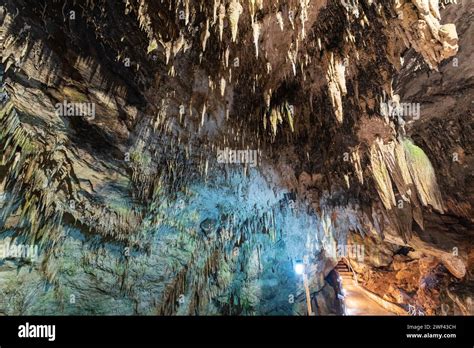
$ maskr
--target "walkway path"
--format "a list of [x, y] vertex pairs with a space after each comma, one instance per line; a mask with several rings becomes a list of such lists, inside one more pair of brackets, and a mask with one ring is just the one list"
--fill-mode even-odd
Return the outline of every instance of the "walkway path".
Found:
[[344, 299], [346, 315], [383, 315], [385, 316], [396, 315], [389, 311], [373, 300], [356, 284], [353, 278], [352, 273], [344, 262], [340, 261], [336, 267], [336, 270], [339, 274], [341, 278], [341, 284], [344, 291], [345, 297]]

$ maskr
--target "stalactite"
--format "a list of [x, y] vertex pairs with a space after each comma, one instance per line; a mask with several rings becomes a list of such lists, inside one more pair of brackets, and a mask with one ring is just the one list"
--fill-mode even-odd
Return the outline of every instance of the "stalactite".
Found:
[[219, 7], [219, 12], [218, 16], [219, 20], [219, 26], [218, 24], [219, 30], [219, 39], [222, 43], [223, 37], [224, 25], [224, 21], [226, 14], [226, 12], [225, 5], [221, 3]]
[[293, 72], [293, 75], [296, 76], [296, 72], [297, 56], [297, 49], [291, 49], [293, 48], [293, 44], [292, 44], [287, 52], [287, 56], [291, 64]]
[[[392, 185], [388, 171], [386, 166], [383, 160], [383, 156], [377, 144], [373, 144], [371, 148], [370, 153], [372, 172], [375, 180], [378, 193], [384, 206], [387, 210], [391, 210], [396, 204], [395, 196], [394, 195]], [[382, 140], [378, 139], [379, 144]]]
[[276, 18], [278, 23], [281, 30], [282, 32], [284, 29], [284, 23], [282, 15], [282, 14], [280, 11], [276, 13]]
[[202, 52], [205, 52], [206, 51], [207, 41], [208, 40], [210, 36], [209, 27], [209, 19], [206, 19], [206, 22], [204, 30], [202, 34], [201, 35], [202, 48]]
[[217, 23], [218, 13], [220, 2], [220, 0], [213, 0], [213, 19], [211, 25], [213, 26]]
[[221, 77], [220, 82], [220, 93], [223, 98], [225, 96], [226, 82], [225, 78], [223, 77]]
[[254, 22], [252, 25], [253, 33], [253, 38], [255, 49], [256, 54], [256, 58], [258, 58], [259, 54], [259, 43], [260, 29], [260, 25], [258, 22]]
[[[365, 138], [364, 129], [379, 126], [372, 102], [379, 99], [379, 87], [385, 88], [393, 74], [383, 54], [397, 55], [396, 41], [384, 29], [384, 21], [402, 32], [407, 43], [414, 40], [415, 34], [430, 34], [418, 41], [432, 45], [434, 54], [425, 46], [419, 46], [431, 62], [454, 53], [457, 37], [451, 26], [439, 26], [439, 11], [436, 2], [404, 1], [407, 6], [352, 2], [332, 3], [318, 11], [319, 3], [306, 0], [267, 3], [262, 0], [248, 0], [249, 20], [239, 0], [190, 1], [182, 0], [162, 6], [143, 0], [125, 3], [125, 12], [134, 20], [125, 23], [122, 29], [141, 28], [130, 34], [107, 32], [108, 20], [127, 20], [122, 13], [109, 13], [108, 6], [91, 12], [91, 34], [104, 49], [88, 54], [96, 43], [85, 47], [76, 63], [74, 53], [62, 56], [50, 48], [52, 42], [63, 48], [53, 31], [47, 35], [44, 54], [51, 56], [59, 72], [51, 71], [43, 78], [43, 67], [28, 57], [30, 45], [19, 45], [16, 49], [27, 61], [23, 68], [13, 55], [5, 61], [9, 76], [21, 73], [10, 80], [8, 88], [24, 87], [26, 95], [12, 95], [24, 108], [20, 119], [11, 105], [0, 110], [0, 145], [1, 171], [8, 174], [1, 186], [0, 218], [20, 235], [46, 248], [60, 246], [65, 238], [83, 243], [75, 249], [87, 264], [86, 280], [100, 277], [105, 268], [112, 273], [124, 298], [139, 307], [152, 306], [160, 314], [199, 314], [226, 309], [232, 314], [251, 313], [254, 299], [270, 262], [280, 263], [276, 254], [287, 255], [291, 243], [302, 251], [322, 251], [313, 245], [324, 235], [325, 243], [335, 243], [352, 231], [366, 237], [375, 230], [381, 235], [392, 227], [409, 236], [412, 216], [423, 229], [422, 205], [442, 213], [446, 210], [431, 162], [423, 151], [407, 139], [395, 140], [395, 128], [387, 130], [383, 140], [372, 141], [375, 131]], [[87, 89], [91, 100], [99, 106], [98, 120], [60, 120], [48, 109], [41, 118], [28, 114], [42, 102], [49, 108], [51, 101], [70, 95], [64, 91]], [[87, 250], [83, 234], [118, 247], [129, 246], [135, 255], [126, 261], [113, 255], [111, 267]], [[217, 163], [215, 153], [224, 147], [258, 150], [258, 167]], [[62, 294], [64, 283], [78, 279], [46, 262], [43, 272]], [[327, 121], [324, 84], [318, 77], [321, 67], [325, 75], [331, 102], [340, 130]], [[433, 32], [414, 32], [413, 18], [399, 16], [415, 13]], [[102, 85], [118, 83], [117, 97], [102, 101]], [[354, 169], [335, 160], [333, 155], [353, 144], [348, 158]], [[139, 271], [130, 269], [147, 243], [151, 249]], [[277, 201], [285, 190], [297, 195], [296, 207], [288, 207], [288, 199]], [[305, 185], [292, 171], [315, 169]], [[119, 58], [107, 71], [113, 78], [98, 73], [103, 62]], [[164, 57], [143, 57], [134, 48], [146, 49], [148, 53], [164, 52]], [[82, 41], [73, 31], [61, 30], [67, 39]], [[204, 220], [217, 221], [208, 232], [200, 226]], [[251, 260], [256, 256], [256, 267], [263, 276], [256, 281]], [[462, 268], [449, 259], [446, 266], [452, 273]], [[141, 302], [143, 279], [152, 284]], [[132, 69], [124, 69], [120, 63], [126, 58], [132, 59]], [[254, 45], [256, 59], [249, 59], [249, 43]], [[32, 28], [42, 42], [40, 23]], [[92, 136], [82, 143], [81, 130]], [[131, 160], [121, 161], [121, 153], [126, 151]], [[47, 96], [35, 85], [48, 86]], [[185, 295], [186, 303], [178, 307], [180, 296]], [[401, 195], [403, 208], [396, 208], [397, 200]], [[65, 230], [65, 225], [74, 227], [75, 234]], [[96, 11], [105, 21], [100, 27]], [[281, 33], [291, 25], [295, 32]], [[102, 141], [111, 147], [96, 148]], [[282, 138], [276, 139], [279, 125]], [[263, 116], [263, 132], [258, 118]], [[381, 64], [370, 67], [371, 60]], [[104, 59], [95, 59], [99, 51]], [[343, 104], [348, 117], [344, 120]], [[356, 50], [358, 42], [364, 49]]]
[[222, 56], [222, 65], [227, 69], [229, 65], [229, 57], [230, 53], [228, 47], [227, 47], [223, 55]]
[[342, 124], [343, 119], [343, 115], [342, 98], [347, 92], [345, 78], [345, 65], [336, 58], [332, 52], [329, 54], [328, 67], [326, 77], [328, 84], [328, 88], [329, 94], [331, 98], [331, 102], [333, 106], [337, 121]]
[[445, 209], [442, 197], [437, 182], [434, 170], [429, 159], [423, 151], [422, 149], [412, 143], [409, 139], [405, 139], [403, 142], [409, 170], [421, 202], [425, 206], [429, 205], [442, 214]]
[[358, 179], [361, 184], [364, 184], [364, 178], [360, 160], [359, 149], [354, 150], [356, 151], [351, 152], [351, 161], [353, 165]]
[[243, 12], [243, 8], [239, 1], [240, 0], [231, 0], [231, 1], [228, 8], [228, 16], [230, 24], [231, 31], [232, 37], [232, 42], [235, 42], [237, 38], [238, 30], [238, 25], [239, 19], [241, 15]]
[[308, 12], [309, 0], [300, 0], [300, 13], [301, 31], [301, 35], [302, 39], [305, 39], [306, 35], [306, 33], [305, 24], [308, 19]]

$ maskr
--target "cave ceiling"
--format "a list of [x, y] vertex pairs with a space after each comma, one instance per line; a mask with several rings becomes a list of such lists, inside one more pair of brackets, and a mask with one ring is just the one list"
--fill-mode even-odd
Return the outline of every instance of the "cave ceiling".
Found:
[[341, 257], [328, 251], [335, 245], [363, 246], [365, 258], [351, 263], [369, 290], [406, 309], [409, 303], [428, 314], [438, 314], [443, 302], [457, 313], [468, 314], [472, 294], [474, 198], [473, 183], [473, 3], [469, 0], [452, 2], [429, 0], [189, 0], [57, 1], [5, 0], [0, 7], [1, 38], [0, 181], [0, 239], [5, 243], [32, 246], [35, 258], [11, 257], [0, 260], [0, 314], [233, 314], [304, 314], [303, 288], [293, 271], [294, 262], [303, 258], [310, 267], [310, 287], [320, 314], [336, 314], [333, 304], [336, 291], [328, 278]]

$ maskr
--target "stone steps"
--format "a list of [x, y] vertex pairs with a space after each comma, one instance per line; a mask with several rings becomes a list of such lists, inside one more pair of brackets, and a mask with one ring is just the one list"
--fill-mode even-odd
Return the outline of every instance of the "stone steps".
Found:
[[344, 295], [337, 295], [344, 302], [345, 310], [345, 315], [393, 315], [393, 314], [369, 297], [367, 295], [354, 281], [353, 274], [349, 267], [343, 261], [339, 261], [335, 268], [341, 278], [341, 284]]
[[353, 275], [349, 268], [343, 261], [339, 261], [335, 268], [336, 272], [338, 273], [341, 278], [352, 278], [353, 276]]

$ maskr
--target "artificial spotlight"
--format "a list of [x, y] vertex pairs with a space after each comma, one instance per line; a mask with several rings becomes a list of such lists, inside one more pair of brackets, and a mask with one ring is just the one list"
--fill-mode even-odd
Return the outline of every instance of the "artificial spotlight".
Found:
[[302, 260], [298, 260], [295, 262], [294, 269], [296, 274], [300, 275], [304, 274], [305, 267], [303, 262]]

